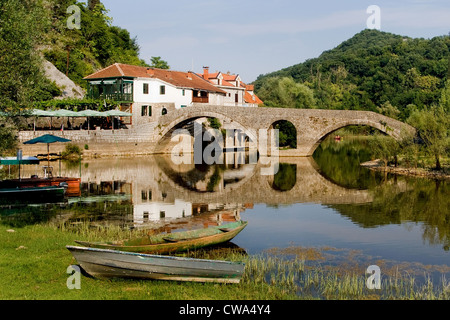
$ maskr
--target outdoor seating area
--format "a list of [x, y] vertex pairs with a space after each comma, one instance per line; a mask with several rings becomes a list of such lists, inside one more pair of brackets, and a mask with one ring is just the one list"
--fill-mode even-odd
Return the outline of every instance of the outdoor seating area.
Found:
[[91, 110], [75, 111], [60, 109], [61, 110], [50, 111], [35, 109], [21, 115], [29, 119], [32, 118], [34, 122], [28, 122], [29, 129], [34, 131], [69, 130], [98, 130], [96, 129], [109, 130], [126, 129], [127, 127], [122, 118], [128, 117], [132, 117], [132, 113], [125, 112], [118, 110], [111, 110], [102, 112]]

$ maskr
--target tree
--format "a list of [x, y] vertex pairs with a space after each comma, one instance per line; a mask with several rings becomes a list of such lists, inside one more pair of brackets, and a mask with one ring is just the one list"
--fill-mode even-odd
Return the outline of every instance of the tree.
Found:
[[390, 117], [397, 120], [400, 113], [400, 111], [388, 101], [381, 106], [382, 107], [377, 107], [377, 112], [383, 115]]
[[442, 91], [440, 100], [440, 104], [444, 110], [447, 114], [450, 113], [450, 79], [448, 79], [444, 88]]
[[50, 81], [46, 79], [41, 68], [41, 59], [36, 51], [36, 47], [41, 37], [44, 26], [43, 18], [42, 5], [41, 1], [27, 0], [5, 0], [0, 3], [0, 106], [3, 110], [7, 109], [10, 111], [19, 109], [35, 101], [46, 100], [52, 99], [55, 86]]
[[392, 137], [379, 134], [375, 134], [369, 141], [369, 143], [372, 153], [372, 155], [379, 159], [383, 161], [386, 169], [388, 163], [393, 159], [397, 167], [397, 161], [398, 155], [400, 151], [400, 146], [398, 142]]
[[264, 102], [264, 106], [268, 107], [289, 108], [302, 108], [306, 109], [310, 108], [314, 108], [316, 104], [313, 91], [305, 85], [300, 83], [296, 83], [292, 78], [285, 77], [283, 78], [270, 78], [259, 91], [259, 96]]
[[162, 60], [160, 56], [156, 57], [152, 57], [151, 60], [151, 67], [161, 69], [170, 69], [170, 67], [166, 61]]
[[16, 133], [16, 127], [9, 121], [0, 117], [0, 155], [2, 155], [7, 152], [15, 149], [17, 145]]
[[435, 168], [438, 170], [442, 169], [440, 161], [441, 156], [448, 154], [450, 146], [450, 137], [449, 133], [450, 127], [450, 115], [444, 110], [443, 106], [433, 106], [422, 110], [414, 111], [408, 119], [407, 122], [417, 129], [419, 137], [425, 146], [425, 151], [435, 157]]

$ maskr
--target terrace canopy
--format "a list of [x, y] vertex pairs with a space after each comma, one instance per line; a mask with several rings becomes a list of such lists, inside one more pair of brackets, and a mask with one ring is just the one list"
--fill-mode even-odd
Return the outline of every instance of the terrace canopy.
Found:
[[[53, 111], [48, 111], [35, 109], [30, 112], [30, 116], [41, 117], [51, 117], [49, 118], [58, 117], [87, 117], [85, 118], [94, 117], [131, 117], [133, 114], [125, 112], [118, 110], [111, 110], [103, 112], [92, 110], [83, 110], [78, 112], [67, 110], [62, 109]], [[35, 123], [34, 126], [35, 128]]]

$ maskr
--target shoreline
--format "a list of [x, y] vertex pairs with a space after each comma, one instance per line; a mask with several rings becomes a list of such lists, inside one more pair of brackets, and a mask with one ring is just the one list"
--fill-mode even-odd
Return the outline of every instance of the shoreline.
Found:
[[397, 167], [389, 166], [385, 167], [383, 161], [378, 159], [376, 160], [368, 161], [360, 164], [361, 166], [369, 169], [375, 171], [381, 172], [385, 172], [407, 176], [420, 177], [425, 178], [429, 178], [437, 180], [450, 180], [450, 174], [445, 173], [443, 170], [439, 171], [434, 171], [429, 169], [419, 168], [413, 168]]

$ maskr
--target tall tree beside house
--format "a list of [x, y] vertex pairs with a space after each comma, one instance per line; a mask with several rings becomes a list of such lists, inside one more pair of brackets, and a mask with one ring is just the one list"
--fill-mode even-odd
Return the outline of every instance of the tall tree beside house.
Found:
[[[112, 25], [113, 19], [108, 16], [108, 9], [99, 1], [89, 2], [90, 7], [75, 0], [44, 0], [48, 3], [45, 7], [50, 25], [47, 29], [46, 40], [43, 47], [44, 56], [58, 68], [63, 74], [67, 71], [70, 79], [80, 86], [86, 87], [84, 77], [98, 70], [115, 63], [123, 63], [142, 66], [149, 66], [146, 62], [139, 58], [139, 47], [136, 39], [125, 29]], [[70, 15], [66, 11], [69, 6], [75, 4], [81, 9], [81, 21], [79, 30], [67, 28], [66, 22]]]
[[48, 100], [59, 94], [59, 91], [53, 83], [46, 79], [42, 71], [41, 65], [42, 61], [40, 56], [36, 52], [36, 48], [42, 39], [42, 33], [45, 27], [44, 14], [41, 1], [25, 0], [5, 0], [0, 3], [0, 108], [4, 110], [13, 111], [37, 101]]
[[16, 147], [17, 118], [3, 116], [7, 113], [15, 113], [28, 106], [35, 101], [49, 100], [60, 93], [57, 87], [44, 77], [41, 67], [41, 57], [37, 54], [35, 49], [41, 37], [41, 32], [45, 26], [41, 1], [27, 0], [2, 0], [0, 4], [0, 112], [0, 155]]
[[163, 69], [170, 69], [170, 67], [166, 61], [162, 60], [160, 56], [156, 57], [152, 57], [151, 60], [151, 64], [150, 66], [154, 68]]
[[96, 6], [100, 4], [100, 0], [88, 0], [88, 8], [91, 10], [93, 10]]

